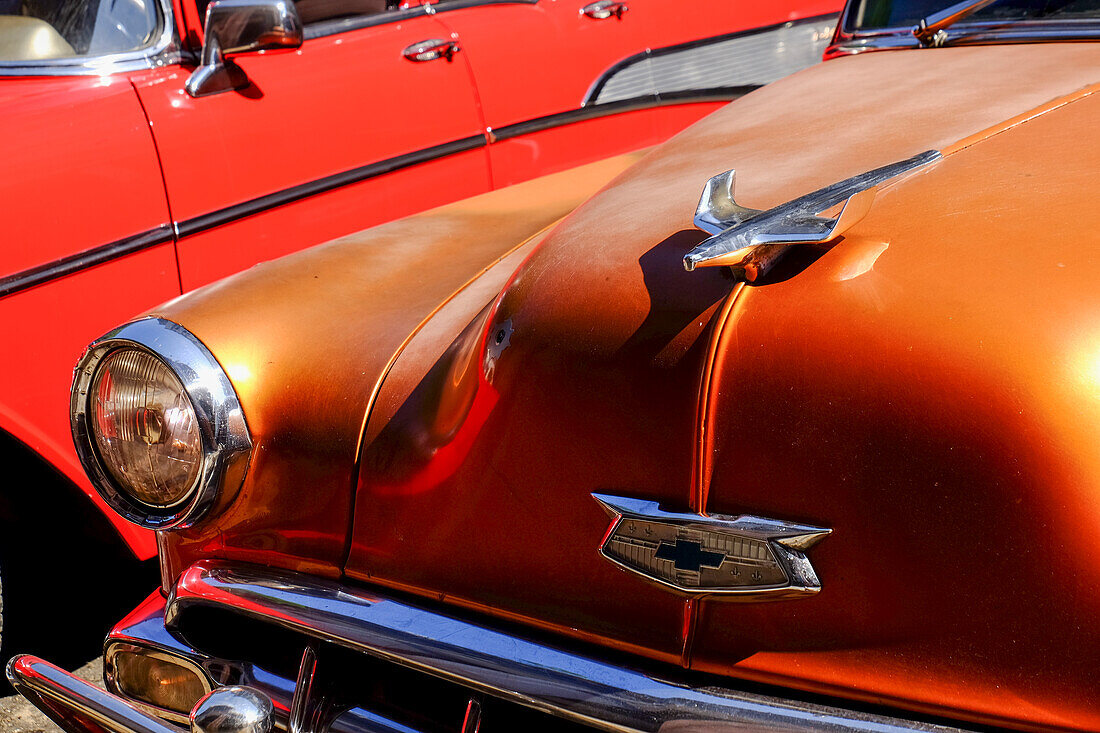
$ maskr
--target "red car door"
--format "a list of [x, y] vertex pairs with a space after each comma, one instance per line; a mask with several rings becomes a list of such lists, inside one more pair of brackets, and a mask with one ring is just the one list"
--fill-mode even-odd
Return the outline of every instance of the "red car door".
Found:
[[612, 124], [568, 125], [579, 111], [587, 91], [607, 67], [646, 48], [645, 9], [597, 20], [583, 15], [584, 0], [545, 0], [469, 5], [460, 1], [443, 0], [436, 4], [438, 18], [449, 27], [463, 47], [475, 77], [490, 137], [494, 184], [498, 187], [649, 145], [656, 141], [654, 128], [645, 116], [627, 115]]
[[297, 51], [243, 55], [236, 60], [252, 83], [245, 89], [192, 98], [183, 88], [189, 72], [178, 68], [150, 72], [135, 83], [151, 120], [163, 167], [169, 201], [179, 234], [178, 257], [184, 291], [254, 264], [394, 218], [489, 189], [484, 137], [470, 77], [464, 63], [444, 57], [420, 63], [407, 60], [402, 51], [418, 42], [447, 36], [447, 32], [432, 16], [417, 8], [308, 22], [316, 13], [299, 1], [306, 32], [306, 42]]
[[451, 0], [440, 0], [437, 17], [450, 28], [468, 52], [490, 134], [494, 185], [504, 185], [547, 172], [659, 142], [723, 103], [763, 84], [819, 61], [832, 32], [840, 0], [804, 0], [764, 3], [747, 0], [700, 0], [689, 7], [675, 0], [542, 0], [450, 7]]

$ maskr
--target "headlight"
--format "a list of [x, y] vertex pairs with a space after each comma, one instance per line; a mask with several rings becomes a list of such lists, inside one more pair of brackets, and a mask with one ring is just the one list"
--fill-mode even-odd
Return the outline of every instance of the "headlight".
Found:
[[237, 397], [223, 369], [200, 341], [176, 323], [159, 319], [147, 319], [125, 325], [92, 343], [76, 368], [71, 399], [71, 415], [74, 440], [83, 465], [104, 501], [128, 520], [145, 527], [163, 529], [190, 525], [204, 513], [228, 484], [240, 485], [252, 445]]
[[141, 502], [155, 507], [171, 507], [184, 500], [198, 477], [202, 462], [201, 441], [195, 411], [181, 383], [164, 363], [149, 353], [136, 349], [123, 347], [110, 353], [101, 361], [92, 383], [89, 407], [96, 450], [106, 468], [119, 485]]

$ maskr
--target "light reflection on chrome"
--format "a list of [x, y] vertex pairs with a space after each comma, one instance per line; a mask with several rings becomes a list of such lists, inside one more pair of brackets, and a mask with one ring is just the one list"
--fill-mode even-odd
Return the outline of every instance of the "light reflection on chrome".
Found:
[[205, 607], [227, 609], [261, 623], [272, 624], [465, 686], [471, 689], [607, 731], [642, 733], [677, 730], [698, 732], [736, 730], [771, 731], [873, 731], [884, 733], [907, 731], [952, 731], [956, 729], [725, 689], [693, 687], [661, 680], [637, 671], [549, 646], [322, 579], [262, 567], [230, 566], [204, 561], [183, 572], [167, 604], [166, 625], [174, 629], [192, 609]]

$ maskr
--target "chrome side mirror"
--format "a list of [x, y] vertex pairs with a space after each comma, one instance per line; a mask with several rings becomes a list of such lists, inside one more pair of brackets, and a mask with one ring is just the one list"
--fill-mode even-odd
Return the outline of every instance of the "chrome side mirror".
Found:
[[268, 50], [295, 49], [303, 43], [303, 26], [293, 0], [212, 0], [207, 7], [201, 64], [186, 81], [185, 88], [193, 98], [246, 87], [249, 83], [246, 73], [229, 57], [236, 55]]

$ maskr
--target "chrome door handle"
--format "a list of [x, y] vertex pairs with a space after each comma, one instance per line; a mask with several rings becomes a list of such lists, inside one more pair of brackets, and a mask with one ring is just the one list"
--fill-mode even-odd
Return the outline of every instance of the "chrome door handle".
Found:
[[461, 50], [457, 40], [429, 39], [412, 44], [403, 50], [403, 56], [410, 61], [419, 62], [431, 61], [441, 58], [451, 61], [454, 55]]
[[581, 13], [593, 19], [606, 19], [613, 16], [617, 18], [621, 19], [623, 14], [630, 9], [627, 4], [618, 0], [597, 0], [597, 1], [587, 5], [581, 9]]

